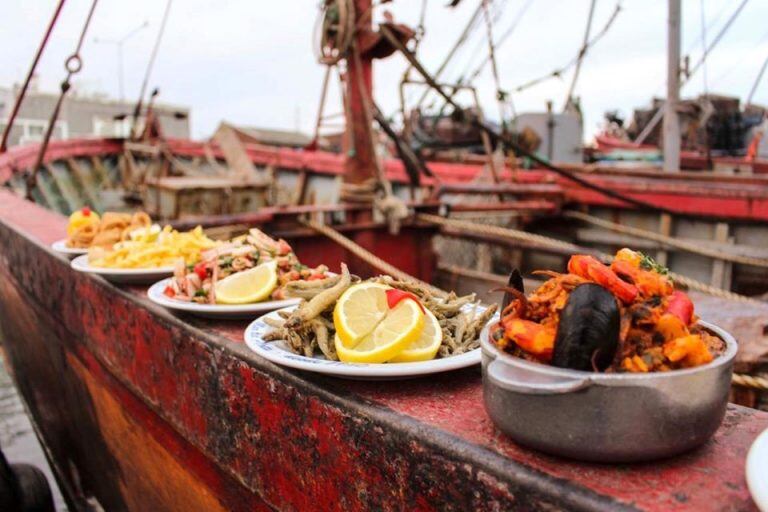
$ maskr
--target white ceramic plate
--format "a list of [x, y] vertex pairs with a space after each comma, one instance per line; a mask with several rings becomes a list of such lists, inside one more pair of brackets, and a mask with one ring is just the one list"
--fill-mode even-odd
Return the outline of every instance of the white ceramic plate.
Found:
[[71, 266], [74, 270], [99, 275], [110, 281], [115, 283], [136, 284], [148, 284], [173, 274], [174, 268], [170, 267], [146, 268], [127, 269], [121, 268], [107, 268], [91, 266], [88, 261], [88, 255], [86, 254], [77, 257], [71, 261]]
[[748, 453], [746, 464], [746, 476], [748, 487], [757, 506], [762, 512], [768, 512], [768, 428], [757, 437], [752, 445]]
[[72, 257], [80, 255], [87, 254], [88, 250], [87, 248], [71, 248], [66, 245], [66, 239], [62, 239], [55, 242], [51, 245], [52, 249], [57, 252], [61, 254], [65, 255], [71, 258]]
[[[321, 356], [306, 357], [290, 351], [284, 341], [264, 341], [264, 334], [274, 329], [264, 322], [266, 318], [279, 319], [278, 311], [273, 311], [252, 322], [246, 329], [244, 334], [245, 342], [250, 349], [272, 362], [287, 367], [345, 378], [360, 380], [392, 380], [412, 378], [459, 369], [479, 364], [481, 360], [481, 352], [479, 348], [461, 355], [447, 358], [440, 358], [429, 361], [409, 363], [393, 363], [377, 364], [349, 363], [328, 360]], [[295, 307], [283, 308], [284, 311], [292, 311]]]
[[294, 306], [299, 303], [301, 299], [289, 299], [277, 301], [266, 301], [248, 304], [235, 305], [213, 304], [202, 304], [177, 300], [169, 297], [162, 292], [171, 283], [171, 278], [167, 278], [152, 285], [147, 292], [149, 299], [158, 304], [172, 310], [187, 312], [203, 317], [221, 319], [233, 319], [252, 318], [259, 314], [290, 306]]

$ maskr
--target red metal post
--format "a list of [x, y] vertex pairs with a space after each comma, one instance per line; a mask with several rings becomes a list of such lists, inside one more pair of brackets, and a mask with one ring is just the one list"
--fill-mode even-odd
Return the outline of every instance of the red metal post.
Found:
[[375, 176], [375, 152], [371, 135], [371, 113], [367, 111], [373, 96], [372, 77], [372, 57], [357, 54], [366, 33], [372, 29], [371, 0], [355, 0], [355, 19], [356, 30], [354, 47], [347, 59], [346, 90], [348, 100], [347, 105], [346, 149], [345, 174], [345, 182], [352, 183], [362, 183]]

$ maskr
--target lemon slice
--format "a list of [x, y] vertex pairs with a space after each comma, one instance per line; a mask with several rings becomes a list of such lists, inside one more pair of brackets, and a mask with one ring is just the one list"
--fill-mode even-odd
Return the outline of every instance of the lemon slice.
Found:
[[277, 271], [277, 262], [273, 260], [244, 271], [235, 273], [215, 283], [215, 292], [216, 302], [222, 304], [244, 304], [262, 301], [268, 298], [277, 285], [278, 280]]
[[343, 341], [337, 332], [335, 339], [335, 344], [339, 358], [342, 362], [369, 363], [383, 363], [395, 357], [420, 337], [424, 322], [424, 315], [419, 304], [413, 300], [402, 300], [396, 307], [390, 310], [370, 334], [366, 335], [357, 343], [351, 347]]
[[377, 283], [366, 282], [352, 286], [344, 292], [337, 302], [333, 313], [335, 328], [340, 339], [345, 347], [352, 348], [367, 335], [371, 334], [388, 313], [389, 309], [385, 292], [391, 287]]
[[441, 327], [438, 320], [431, 311], [425, 308], [425, 313], [424, 324], [420, 332], [420, 336], [400, 353], [389, 361], [393, 363], [414, 362], [425, 361], [434, 359], [442, 343], [443, 335]]

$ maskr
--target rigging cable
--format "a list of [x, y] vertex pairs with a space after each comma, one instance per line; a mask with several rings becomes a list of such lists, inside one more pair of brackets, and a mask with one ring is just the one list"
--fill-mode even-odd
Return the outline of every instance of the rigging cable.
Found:
[[7, 144], [14, 122], [27, 91], [43, 52], [46, 46], [66, 0], [60, 0], [49, 23], [39, 47], [33, 59], [32, 63], [17, 97], [3, 133], [0, 143], [0, 153], [4, 153], [7, 148]]
[[[705, 13], [705, 0], [700, 0], [700, 5], [701, 33], [702, 51], [706, 52], [707, 45]], [[702, 68], [703, 80], [703, 89], [705, 97], [708, 97], [708, 81], [707, 72], [706, 61], [705, 61]]]
[[[488, 7], [488, 0], [481, 0], [486, 27], [488, 48], [488, 53], [491, 63], [492, 74], [496, 91], [496, 97], [499, 109], [499, 118], [502, 128], [502, 132], [507, 132], [507, 127], [504, 112], [504, 102], [508, 97], [507, 93], [502, 90], [499, 77], [497, 64], [495, 56], [495, 48], [492, 28], [493, 24]], [[514, 116], [514, 105], [510, 99], [510, 105]]]
[[[512, 35], [519, 24], [523, 16], [532, 4], [533, 0], [528, 0], [518, 12], [516, 17], [511, 24], [495, 43], [497, 49], [506, 42], [508, 38]], [[467, 78], [465, 78], [468, 74], [471, 64], [470, 60], [457, 81], [458, 85], [470, 84], [480, 75], [486, 65], [490, 60], [490, 56], [486, 55], [484, 59]], [[457, 94], [459, 89], [455, 89], [450, 95], [451, 99]], [[442, 112], [448, 104], [444, 103], [440, 110]]]
[[[749, 0], [742, 0], [741, 4], [738, 6], [726, 23], [721, 29], [697, 62], [689, 71], [687, 77], [681, 81], [680, 88], [684, 87], [688, 83], [691, 78], [706, 60], [708, 56], [717, 45], [744, 8]], [[651, 119], [635, 140], [634, 144], [638, 145], [642, 144], [647, 137], [662, 119], [664, 110], [664, 104], [662, 103]]]
[[136, 136], [135, 132], [140, 114], [142, 109], [144, 97], [152, 69], [157, 56], [160, 44], [165, 31], [171, 7], [173, 0], [168, 0], [165, 9], [157, 37], [144, 76], [138, 100], [133, 113], [133, 120], [131, 130], [132, 136]]
[[[457, 40], [438, 68], [435, 72], [434, 77], [437, 80], [443, 72], [450, 61], [458, 50], [466, 41], [472, 31], [474, 31], [482, 9], [482, 0]], [[415, 108], [418, 109], [423, 104], [432, 89], [427, 88], [417, 102]]]
[[751, 89], [747, 98], [747, 101], [745, 105], [751, 105], [758, 86], [761, 81], [764, 74], [768, 65], [768, 56], [767, 56], [763, 63], [754, 83]]
[[[501, 134], [485, 123], [475, 119], [471, 122], [477, 127], [485, 132], [497, 142], [502, 142], [515, 151], [541, 166], [554, 172], [559, 175], [584, 187], [597, 192], [605, 196], [645, 210], [661, 213], [673, 214], [677, 213], [665, 207], [659, 206], [643, 201], [594, 183], [579, 176], [570, 171], [561, 168], [521, 147], [509, 134]], [[381, 25], [380, 31], [392, 45], [402, 53], [422, 76], [429, 86], [445, 99], [447, 103], [455, 109], [458, 114], [463, 116], [460, 106], [447, 94], [412, 53], [401, 43], [388, 27]]]
[[571, 83], [569, 87], [563, 109], [563, 111], [566, 111], [573, 106], [573, 95], [578, 79], [583, 61], [587, 51], [595, 9], [598, 0], [591, 0], [587, 23], [582, 44], [577, 57], [575, 68]]
[[[578, 55], [565, 65], [544, 76], [531, 80], [515, 88], [515, 92], [520, 92], [547, 80], [560, 77], [569, 69], [577, 63], [578, 59]], [[616, 5], [616, 6], [613, 12], [601, 30], [586, 45], [587, 51], [595, 45], [608, 31], [613, 24], [618, 15], [622, 9], [620, 0]]]
[[32, 190], [36, 185], [37, 181], [37, 175], [41, 166], [48, 147], [49, 142], [54, 130], [64, 98], [71, 87], [71, 78], [82, 70], [83, 63], [80, 53], [84, 43], [85, 37], [93, 16], [98, 0], [92, 0], [92, 4], [88, 13], [78, 41], [74, 51], [65, 61], [65, 68], [67, 73], [60, 86], [61, 91], [55, 105], [45, 133], [34, 165], [26, 180], [26, 198], [33, 201]]

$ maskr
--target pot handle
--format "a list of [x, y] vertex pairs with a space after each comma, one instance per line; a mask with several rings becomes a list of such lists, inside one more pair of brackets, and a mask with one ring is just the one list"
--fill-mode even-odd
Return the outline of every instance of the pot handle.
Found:
[[498, 359], [494, 359], [486, 366], [486, 376], [496, 385], [506, 390], [526, 394], [541, 395], [562, 394], [576, 391], [590, 386], [592, 382], [589, 377], [577, 378], [557, 376], [558, 377], [543, 376], [530, 370], [516, 367], [505, 364]]

